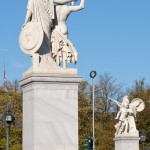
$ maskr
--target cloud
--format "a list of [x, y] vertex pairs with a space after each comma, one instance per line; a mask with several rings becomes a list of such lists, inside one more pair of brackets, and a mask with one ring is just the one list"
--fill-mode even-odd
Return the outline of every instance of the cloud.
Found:
[[15, 62], [14, 65], [15, 68], [21, 69], [26, 67], [26, 64], [25, 63]]

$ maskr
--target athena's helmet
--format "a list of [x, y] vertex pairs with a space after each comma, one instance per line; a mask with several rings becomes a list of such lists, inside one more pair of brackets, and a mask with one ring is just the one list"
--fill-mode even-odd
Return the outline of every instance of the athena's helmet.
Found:
[[129, 100], [128, 96], [124, 96], [122, 102], [123, 105], [128, 105], [129, 104]]

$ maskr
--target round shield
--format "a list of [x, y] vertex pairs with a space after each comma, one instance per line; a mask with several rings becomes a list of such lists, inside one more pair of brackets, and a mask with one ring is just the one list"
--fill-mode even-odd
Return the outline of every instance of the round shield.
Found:
[[21, 32], [20, 35], [19, 39], [20, 47], [23, 52], [27, 54], [33, 54], [38, 51], [42, 44], [44, 35], [41, 25], [37, 22], [30, 22], [28, 23], [23, 27]]
[[130, 105], [133, 105], [131, 106], [136, 107], [136, 111], [139, 112], [143, 111], [145, 107], [145, 104], [143, 100], [138, 98], [134, 98], [131, 102]]

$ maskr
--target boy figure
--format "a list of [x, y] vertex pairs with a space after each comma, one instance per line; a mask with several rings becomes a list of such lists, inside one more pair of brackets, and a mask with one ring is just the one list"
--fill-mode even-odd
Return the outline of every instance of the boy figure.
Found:
[[84, 8], [85, 2], [85, 0], [81, 0], [80, 5], [76, 6], [74, 6], [74, 3], [78, 0], [73, 0], [75, 1], [72, 1], [70, 6], [68, 6], [65, 4], [55, 5], [54, 9], [55, 11], [55, 18], [56, 18], [54, 23], [55, 25], [55, 27], [59, 28], [60, 32], [67, 38], [68, 38], [68, 29], [66, 23], [66, 21], [68, 17], [71, 13], [72, 12], [78, 11]]
[[54, 27], [52, 34], [52, 51], [53, 57], [57, 64], [60, 65], [60, 61], [63, 61], [63, 68], [67, 68], [67, 62], [71, 62], [75, 63], [77, 62], [77, 58], [78, 54], [72, 43], [68, 40], [68, 29], [66, 23], [66, 21], [68, 17], [71, 13], [72, 12], [78, 11], [84, 8], [85, 2], [85, 0], [81, 0], [80, 5], [76, 6], [74, 6], [75, 1], [72, 1], [70, 6], [68, 6], [65, 4], [55, 5], [54, 10], [55, 14]]

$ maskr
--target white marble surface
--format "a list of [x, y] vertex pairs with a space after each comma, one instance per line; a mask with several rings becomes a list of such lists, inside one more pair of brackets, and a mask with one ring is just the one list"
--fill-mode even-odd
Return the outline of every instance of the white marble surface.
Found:
[[[34, 54], [38, 55], [40, 59], [33, 59], [34, 63], [32, 64], [38, 64], [42, 63], [42, 59], [52, 65], [56, 65], [61, 66], [60, 61], [63, 60], [63, 68], [67, 68], [67, 63], [71, 62], [76, 63], [78, 54], [72, 43], [67, 39], [66, 34], [68, 33], [66, 23], [65, 23], [70, 13], [76, 11], [83, 9], [84, 7], [85, 0], [81, 0], [81, 1], [80, 5], [76, 6], [72, 6], [68, 5], [68, 3], [73, 2], [72, 4], [74, 4], [75, 0], [28, 0], [27, 11], [24, 24], [23, 23], [22, 29], [19, 40], [20, 48], [27, 54], [34, 56]], [[57, 34], [54, 39], [54, 37], [52, 33], [55, 26], [59, 27], [61, 34], [66, 37], [60, 40], [61, 35]], [[57, 3], [58, 8], [56, 12], [54, 7], [54, 3]], [[56, 49], [51, 45], [55, 45]], [[61, 32], [64, 31], [66, 32]]]
[[133, 136], [132, 134], [132, 136], [128, 135], [124, 135], [124, 136], [121, 135], [119, 136], [120, 135], [116, 136], [114, 140], [115, 142], [115, 150], [139, 150], [139, 141], [140, 139], [138, 135]]
[[124, 96], [122, 99], [122, 103], [120, 103], [117, 101], [110, 98], [112, 100], [120, 107], [120, 110], [119, 110], [115, 119], [118, 119], [119, 120], [117, 124], [115, 125], [116, 131], [115, 135], [124, 135], [128, 134], [133, 136], [138, 133], [138, 131], [136, 127], [136, 113], [139, 112], [143, 111], [145, 107], [144, 101], [138, 98], [134, 98], [130, 103], [130, 100], [128, 96]]
[[[64, 83], [63, 80], [63, 75], [54, 77], [49, 75], [45, 76], [39, 76], [33, 75], [21, 81], [21, 83], [23, 90], [23, 150], [78, 150], [78, 84], [81, 80], [81, 78], [72, 76], [64, 76]], [[61, 83], [60, 79], [61, 77]]]

